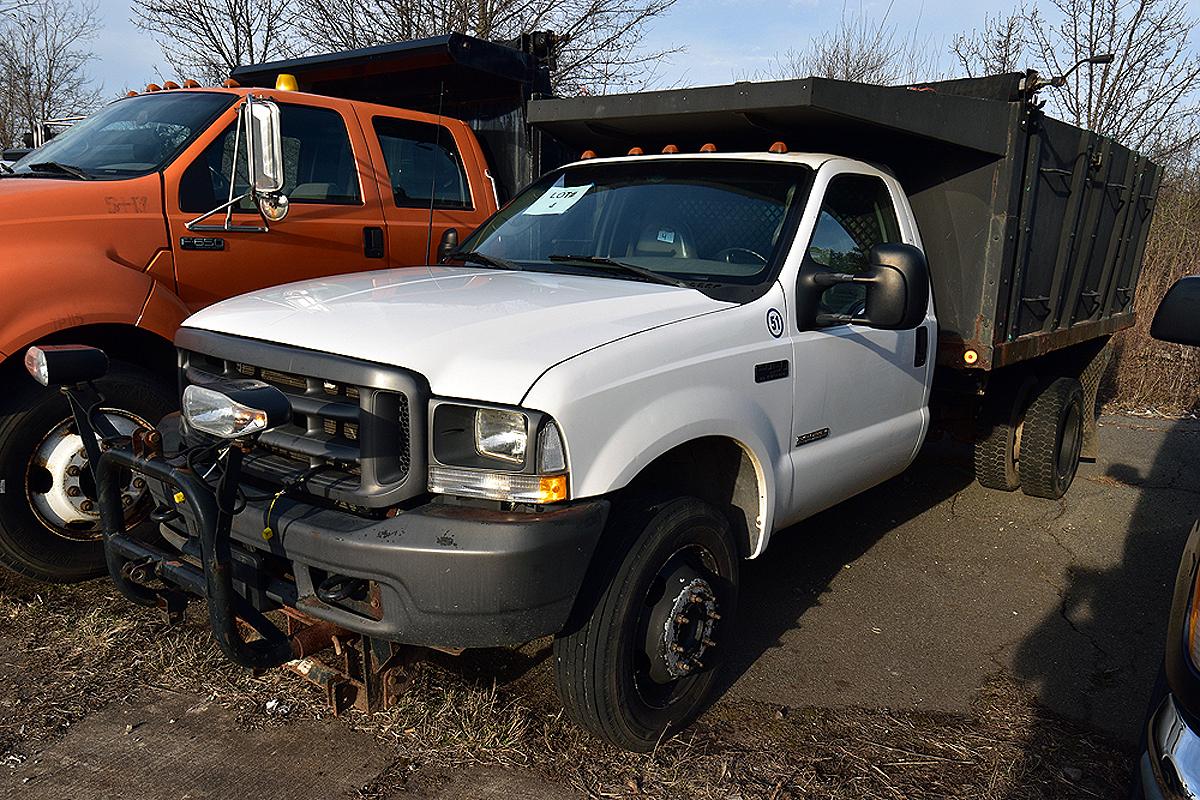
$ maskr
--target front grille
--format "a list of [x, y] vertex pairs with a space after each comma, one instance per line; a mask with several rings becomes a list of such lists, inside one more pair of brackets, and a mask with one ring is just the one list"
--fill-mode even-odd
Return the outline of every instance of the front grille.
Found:
[[246, 473], [269, 483], [280, 483], [302, 471], [317, 468], [304, 486], [309, 492], [339, 502], [367, 508], [380, 508], [395, 504], [424, 491], [424, 480], [412, 480], [415, 460], [424, 463], [423, 425], [413, 419], [425, 409], [423, 382], [404, 370], [382, 367], [335, 356], [185, 329], [178, 338], [183, 385], [251, 377], [281, 389], [292, 405], [292, 422], [261, 434], [253, 452], [245, 460]]

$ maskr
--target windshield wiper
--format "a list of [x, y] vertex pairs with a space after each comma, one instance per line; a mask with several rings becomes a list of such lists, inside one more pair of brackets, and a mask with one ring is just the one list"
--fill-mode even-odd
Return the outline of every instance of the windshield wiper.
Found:
[[553, 254], [548, 256], [549, 260], [556, 263], [571, 262], [581, 263], [592, 266], [613, 268], [624, 272], [656, 283], [684, 288], [693, 288], [683, 281], [637, 266], [605, 257], [595, 256]]
[[460, 260], [466, 263], [476, 263], [495, 268], [516, 271], [520, 271], [524, 268], [515, 262], [495, 256], [491, 256], [478, 251], [457, 251], [445, 255], [445, 260]]
[[82, 180], [90, 180], [94, 177], [79, 167], [52, 161], [40, 162], [32, 163], [28, 165], [31, 170], [47, 172], [54, 172], [69, 175]]

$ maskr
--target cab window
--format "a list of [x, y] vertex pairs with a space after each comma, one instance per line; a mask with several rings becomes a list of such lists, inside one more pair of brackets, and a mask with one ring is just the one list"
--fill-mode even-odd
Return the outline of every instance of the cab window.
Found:
[[[813, 236], [808, 249], [808, 258], [837, 272], [856, 273], [867, 269], [870, 249], [878, 244], [900, 242], [899, 224], [892, 199], [885, 183], [877, 176], [845, 174], [834, 177], [828, 186]], [[852, 284], [842, 284], [830, 288], [821, 295], [820, 308], [821, 312], [839, 314], [857, 314], [861, 312], [866, 288]]]
[[469, 185], [463, 163], [452, 134], [444, 126], [386, 117], [374, 117], [373, 124], [383, 155], [390, 181], [395, 205], [400, 208], [429, 208], [432, 202], [433, 208], [467, 210], [472, 207]]
[[[291, 203], [310, 204], [353, 205], [362, 204], [357, 170], [346, 127], [340, 114], [330, 109], [281, 104], [281, 131], [286, 182], [283, 191]], [[228, 201], [230, 192], [229, 178], [234, 152], [237, 125], [233, 123], [189, 167], [180, 182], [180, 209], [186, 212], [204, 213]], [[236, 158], [238, 168], [233, 194], [237, 196], [249, 190], [244, 149]], [[238, 212], [255, 212], [254, 204], [248, 197], [234, 210]], [[237, 147], [244, 148], [244, 138]]]

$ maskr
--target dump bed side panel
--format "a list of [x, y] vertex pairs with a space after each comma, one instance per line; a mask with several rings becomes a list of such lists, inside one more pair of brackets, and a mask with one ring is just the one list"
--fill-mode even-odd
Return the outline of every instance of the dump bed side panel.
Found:
[[1011, 281], [996, 319], [991, 366], [1002, 366], [1133, 325], [1133, 296], [1160, 172], [1158, 166], [1109, 139], [1062, 122], [1039, 115], [1031, 121], [1022, 182], [1016, 253]]

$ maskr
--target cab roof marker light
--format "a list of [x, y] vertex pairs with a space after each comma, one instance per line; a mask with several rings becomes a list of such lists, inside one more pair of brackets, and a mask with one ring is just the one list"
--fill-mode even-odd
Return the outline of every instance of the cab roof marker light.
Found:
[[183, 88], [188, 89], [201, 88], [201, 84], [197, 81], [189, 78], [184, 80], [183, 84]]
[[597, 157], [595, 150], [587, 149], [580, 154], [580, 160], [588, 160], [593, 159]]
[[134, 97], [139, 95], [139, 93], [135, 90], [130, 90], [126, 93], [126, 97]]
[[173, 81], [164, 81], [163, 88], [165, 90], [174, 90], [180, 88], [179, 84]]
[[676, 145], [672, 144], [668, 144], [663, 148], [662, 153], [665, 154], [678, 154], [680, 151]]
[[277, 77], [275, 86], [276, 90], [283, 91], [298, 91], [298, 83], [297, 79], [293, 74], [287, 73], [280, 73]]
[[707, 143], [702, 145], [700, 149], [700, 153], [713, 153], [717, 152], [717, 146], [713, 143]]
[[627, 153], [628, 156], [639, 156], [644, 154], [644, 150], [640, 147], [635, 146], [631, 147]]
[[768, 152], [775, 154], [786, 154], [788, 150], [787, 144], [781, 141], [775, 141], [769, 148]]
[[148, 83], [145, 89], [145, 92], [156, 92], [161, 91], [161, 87], [157, 84], [153, 83]]
[[222, 86], [225, 88], [240, 88], [241, 84], [234, 78], [230, 77], [223, 81]]

